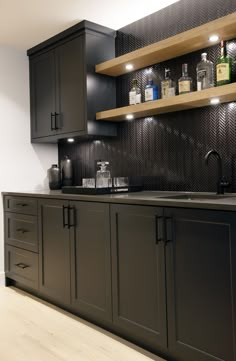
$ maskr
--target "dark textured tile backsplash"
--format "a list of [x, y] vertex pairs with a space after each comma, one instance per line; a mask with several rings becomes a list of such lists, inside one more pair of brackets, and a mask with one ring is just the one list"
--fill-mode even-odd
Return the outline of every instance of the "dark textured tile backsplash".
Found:
[[[72, 144], [59, 144], [59, 158], [67, 154], [73, 159], [74, 169], [74, 184], [80, 184], [83, 177], [93, 177], [95, 169], [94, 165], [96, 160], [101, 159], [110, 160], [113, 176], [128, 176], [142, 180], [145, 189], [200, 191], [215, 191], [217, 171], [215, 160], [211, 158], [208, 167], [204, 164], [204, 155], [209, 149], [214, 148], [222, 155], [224, 173], [229, 179], [232, 185], [230, 190], [236, 192], [236, 102], [227, 104], [177, 112], [118, 124], [118, 135], [115, 139], [85, 140]], [[118, 30], [116, 42], [116, 52], [117, 56], [197, 26], [236, 11], [236, 0], [181, 0], [180, 1], [160, 11]], [[189, 65], [190, 75], [196, 80], [195, 70], [202, 50], [151, 67], [155, 76], [155, 81], [159, 86], [164, 74], [164, 68], [169, 67], [172, 72], [172, 77], [177, 80], [181, 74], [181, 64], [186, 61]], [[137, 78], [143, 92], [147, 78], [146, 68], [133, 73], [117, 77], [117, 106], [123, 106], [128, 104], [128, 94], [130, 86], [130, 82], [133, 77]], [[215, 65], [220, 50], [218, 45], [206, 49], [209, 58]], [[227, 41], [227, 49], [231, 56], [236, 60], [236, 40]], [[233, 80], [236, 81], [236, 69], [233, 65]]]

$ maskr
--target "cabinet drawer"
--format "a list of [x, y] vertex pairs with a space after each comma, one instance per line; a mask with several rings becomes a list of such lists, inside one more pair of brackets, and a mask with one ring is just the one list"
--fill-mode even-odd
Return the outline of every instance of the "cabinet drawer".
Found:
[[5, 264], [6, 276], [31, 288], [38, 289], [38, 255], [34, 253], [24, 250], [10, 246], [6, 246], [6, 255]]
[[37, 200], [35, 199], [24, 197], [18, 197], [6, 196], [5, 199], [4, 205], [5, 211], [20, 213], [25, 214], [33, 215], [37, 215]]
[[20, 214], [12, 213], [5, 212], [5, 243], [14, 246], [22, 248], [29, 251], [38, 252], [38, 244], [37, 223], [37, 217], [33, 216]]

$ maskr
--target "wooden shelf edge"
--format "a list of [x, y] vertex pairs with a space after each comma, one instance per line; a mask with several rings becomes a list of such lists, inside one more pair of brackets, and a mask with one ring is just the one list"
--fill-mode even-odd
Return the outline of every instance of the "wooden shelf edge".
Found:
[[218, 43], [219, 41], [211, 44], [208, 39], [209, 35], [216, 34], [223, 40], [229, 40], [236, 36], [236, 12], [233, 13], [184, 32], [134, 51], [121, 56], [96, 65], [96, 72], [112, 76], [117, 76], [131, 72], [125, 69], [125, 65], [128, 63], [132, 63], [133, 67], [133, 71], [177, 57]]
[[96, 120], [117, 121], [127, 121], [126, 115], [131, 114], [133, 115], [134, 119], [168, 113], [178, 111], [197, 108], [207, 106], [215, 106], [210, 104], [210, 100], [213, 98], [219, 98], [221, 104], [222, 103], [236, 101], [236, 83], [231, 83], [223, 86], [210, 88], [205, 90], [192, 92], [187, 94], [179, 95], [166, 99], [162, 99], [154, 101], [108, 110], [96, 113]]

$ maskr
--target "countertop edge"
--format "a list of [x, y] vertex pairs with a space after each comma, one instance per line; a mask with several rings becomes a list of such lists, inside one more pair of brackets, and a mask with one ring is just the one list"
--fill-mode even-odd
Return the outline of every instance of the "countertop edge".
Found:
[[[236, 211], [236, 195], [233, 200], [233, 198], [229, 197], [223, 200], [208, 200], [204, 201], [190, 200], [163, 199], [158, 198], [158, 193], [160, 196], [161, 191], [149, 191], [135, 192], [126, 194], [106, 195], [89, 195], [67, 194], [62, 193], [59, 191], [31, 191], [27, 192], [25, 191], [15, 192], [9, 191], [11, 192], [2, 192], [2, 196], [16, 196], [37, 198], [66, 200], [105, 203], [117, 204], [138, 205], [157, 207], [187, 208], [202, 209], [216, 210], [223, 211]], [[166, 194], [176, 193], [178, 192], [162, 192]]]

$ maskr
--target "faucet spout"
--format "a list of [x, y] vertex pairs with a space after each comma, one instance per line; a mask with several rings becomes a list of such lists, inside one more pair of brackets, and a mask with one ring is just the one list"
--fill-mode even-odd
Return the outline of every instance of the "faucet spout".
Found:
[[209, 158], [212, 156], [215, 156], [217, 160], [218, 174], [218, 181], [222, 179], [222, 160], [220, 155], [217, 151], [212, 149], [213, 150], [208, 151], [208, 152], [205, 156], [204, 158], [205, 160], [206, 165], [208, 165]]
[[224, 194], [224, 188], [228, 187], [229, 185], [229, 181], [228, 183], [224, 176], [223, 178], [222, 171], [222, 159], [220, 155], [217, 151], [212, 149], [208, 152], [207, 153], [204, 158], [206, 165], [208, 165], [209, 158], [212, 156], [215, 156], [217, 160], [218, 175], [217, 180], [217, 194]]

